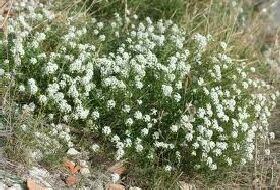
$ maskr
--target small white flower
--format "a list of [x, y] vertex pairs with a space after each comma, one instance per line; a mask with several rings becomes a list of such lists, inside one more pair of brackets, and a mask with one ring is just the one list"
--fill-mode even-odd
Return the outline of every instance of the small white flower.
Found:
[[167, 172], [171, 172], [172, 168], [170, 165], [166, 165], [168, 166], [165, 166], [164, 170]]
[[24, 85], [20, 85], [19, 88], [19, 89], [20, 92], [24, 92], [25, 90], [25, 86]]
[[39, 97], [39, 101], [41, 104], [45, 104], [47, 101], [47, 97], [44, 95], [40, 95]]
[[107, 103], [107, 107], [110, 109], [114, 108], [116, 106], [116, 102], [113, 100], [108, 100]]
[[125, 123], [127, 126], [131, 126], [133, 123], [134, 122], [132, 118], [128, 118]]
[[0, 76], [3, 76], [5, 72], [5, 70], [0, 68]]
[[217, 170], [217, 165], [216, 164], [212, 164], [210, 167], [211, 170]]
[[162, 85], [162, 90], [164, 95], [168, 97], [171, 97], [173, 90], [174, 89], [170, 86], [164, 85]]
[[148, 134], [149, 130], [148, 128], [144, 128], [141, 130], [141, 134], [144, 136], [146, 136]]
[[105, 35], [100, 35], [99, 37], [100, 41], [103, 41], [101, 42], [105, 41], [106, 38]]
[[173, 133], [174, 131], [174, 133], [178, 131], [178, 126], [176, 125], [172, 125], [170, 128]]
[[274, 132], [270, 132], [269, 135], [270, 139], [273, 140], [275, 139], [275, 133]]
[[24, 124], [22, 124], [21, 127], [22, 130], [25, 131], [27, 130], [27, 126]]
[[136, 144], [136, 146], [135, 147], [137, 152], [142, 152], [143, 148], [144, 147], [140, 144]]
[[58, 68], [58, 65], [50, 62], [48, 63], [47, 64], [47, 65], [45, 69], [45, 73], [48, 74], [53, 74], [57, 69], [58, 71], [59, 66]]
[[198, 81], [198, 85], [201, 86], [205, 85], [204, 84], [204, 79], [201, 77], [199, 77]]
[[143, 117], [142, 113], [140, 111], [136, 111], [134, 114], [134, 118], [138, 120], [141, 120]]
[[100, 148], [100, 146], [96, 144], [93, 144], [91, 147], [91, 149], [94, 151], [92, 152], [97, 152]]
[[35, 58], [31, 58], [30, 61], [30, 63], [34, 65], [35, 64], [37, 63], [37, 59]]
[[121, 110], [124, 112], [129, 113], [131, 109], [132, 108], [128, 105], [124, 105], [124, 108]]
[[228, 157], [227, 160], [228, 165], [231, 166], [232, 166], [232, 159]]
[[111, 132], [111, 128], [107, 126], [104, 126], [102, 130], [102, 131], [105, 135], [109, 135]]
[[227, 48], [227, 43], [223, 42], [220, 42], [220, 46], [224, 49], [222, 50], [226, 50]]
[[193, 134], [189, 132], [190, 133], [187, 133], [185, 137], [188, 142], [191, 142], [193, 138]]
[[93, 111], [91, 115], [94, 120], [97, 120], [100, 116], [98, 111]]
[[254, 67], [252, 67], [251, 66], [250, 71], [254, 73], [256, 71]]
[[181, 100], [181, 95], [178, 93], [177, 92], [174, 96], [175, 101], [178, 102]]
[[37, 85], [36, 87], [36, 83], [35, 79], [31, 78], [29, 79], [28, 80], [28, 84], [30, 89], [30, 93], [33, 95], [37, 93], [38, 89]]

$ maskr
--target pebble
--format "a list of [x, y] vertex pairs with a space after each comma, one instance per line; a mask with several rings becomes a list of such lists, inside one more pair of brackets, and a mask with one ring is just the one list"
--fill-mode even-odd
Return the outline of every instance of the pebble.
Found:
[[2, 190], [6, 189], [7, 186], [2, 182], [0, 180], [0, 190], [1, 190], [4, 189]]
[[24, 190], [24, 188], [19, 184], [15, 184], [12, 186], [7, 188], [7, 190]]
[[35, 167], [34, 167], [30, 170], [29, 171], [30, 177], [32, 178], [40, 184], [41, 184], [46, 187], [51, 188], [51, 184], [48, 181], [49, 176], [50, 178], [50, 174], [46, 169]]
[[88, 167], [87, 162], [86, 160], [78, 160], [79, 167], [80, 166], [83, 168], [87, 168]]
[[67, 152], [68, 155], [72, 156], [76, 156], [77, 155], [81, 153], [74, 148], [70, 148]]
[[90, 174], [90, 170], [87, 168], [81, 168], [80, 173], [85, 176], [89, 175]]
[[40, 168], [36, 167], [33, 167], [30, 171], [29, 169], [29, 174], [33, 177], [38, 178], [36, 177], [46, 178], [50, 176], [49, 172], [45, 169]]

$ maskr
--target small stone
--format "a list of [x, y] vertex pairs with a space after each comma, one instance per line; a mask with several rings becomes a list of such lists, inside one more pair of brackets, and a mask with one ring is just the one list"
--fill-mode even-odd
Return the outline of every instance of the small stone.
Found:
[[107, 184], [106, 190], [125, 190], [125, 187], [123, 185], [119, 184], [109, 184], [108, 186]]
[[12, 186], [7, 188], [7, 190], [24, 190], [24, 188], [19, 184], [15, 184]]
[[4, 184], [4, 183], [0, 181], [0, 190], [3, 189], [3, 190], [7, 188], [6, 184]]
[[49, 182], [46, 180], [50, 177], [50, 173], [45, 169], [36, 167], [33, 167], [29, 172], [30, 177], [34, 180], [39, 184], [41, 184], [45, 187], [51, 188], [51, 186]]
[[88, 167], [87, 162], [86, 160], [79, 160], [78, 163], [82, 168], [87, 168]]
[[44, 178], [48, 178], [50, 174], [49, 173], [48, 171], [42, 168], [34, 167], [30, 170], [29, 169], [29, 174], [33, 177], [38, 178], [36, 177]]
[[133, 186], [128, 189], [130, 190], [143, 190], [139, 187]]
[[80, 171], [82, 175], [86, 176], [90, 174], [90, 172], [89, 168], [81, 168]]
[[75, 156], [81, 153], [79, 152], [74, 148], [70, 148], [67, 152], [67, 154], [71, 156]]

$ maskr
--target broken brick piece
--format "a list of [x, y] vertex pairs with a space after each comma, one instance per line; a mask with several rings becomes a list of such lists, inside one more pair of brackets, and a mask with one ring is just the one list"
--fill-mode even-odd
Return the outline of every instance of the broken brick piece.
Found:
[[81, 167], [77, 165], [75, 167], [75, 165], [72, 161], [68, 160], [65, 160], [64, 162], [64, 166], [70, 170], [71, 174], [75, 174], [79, 172], [80, 171]]
[[79, 181], [79, 179], [75, 176], [71, 175], [67, 177], [66, 176], [65, 182], [68, 186], [72, 186], [77, 184]]
[[76, 166], [72, 169], [70, 170], [71, 174], [75, 174], [79, 172], [81, 169], [81, 167], [77, 165], [78, 166]]

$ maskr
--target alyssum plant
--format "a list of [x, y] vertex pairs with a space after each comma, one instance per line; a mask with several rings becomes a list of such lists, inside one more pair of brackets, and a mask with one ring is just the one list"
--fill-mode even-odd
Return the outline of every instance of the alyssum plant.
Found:
[[[46, 115], [51, 123], [50, 129], [55, 134], [61, 130], [61, 124], [66, 124], [77, 129], [88, 128], [88, 136], [93, 136], [103, 141], [91, 142], [91, 148], [94, 155], [105, 142], [115, 147], [117, 159], [135, 159], [140, 158], [151, 165], [156, 164], [164, 168], [167, 172], [184, 168], [200, 170], [213, 170], [234, 165], [244, 164], [253, 158], [256, 138], [267, 141], [275, 135], [268, 132], [268, 118], [279, 93], [273, 93], [273, 87], [258, 79], [253, 67], [248, 66], [246, 62], [241, 62], [230, 57], [230, 49], [225, 42], [218, 42], [209, 35], [205, 36], [199, 34], [189, 35], [181, 28], [170, 20], [153, 21], [148, 17], [144, 20], [138, 20], [137, 15], [129, 15], [123, 17], [116, 13], [114, 20], [103, 22], [90, 18], [79, 24], [79, 17], [69, 17], [65, 23], [57, 22], [49, 6], [28, 2], [15, 5], [15, 9], [19, 10], [19, 16], [11, 19], [9, 23], [9, 57], [0, 67], [5, 70], [3, 76], [12, 82], [12, 90], [18, 94], [17, 101], [24, 112], [36, 115], [40, 113]], [[76, 137], [74, 132], [71, 138], [67, 138], [69, 148], [75, 146], [72, 141]]]

